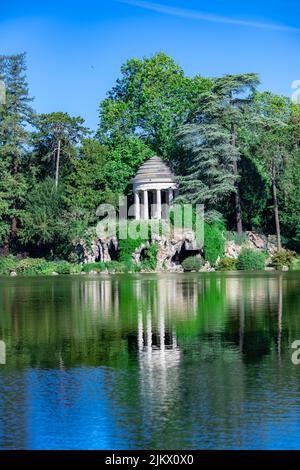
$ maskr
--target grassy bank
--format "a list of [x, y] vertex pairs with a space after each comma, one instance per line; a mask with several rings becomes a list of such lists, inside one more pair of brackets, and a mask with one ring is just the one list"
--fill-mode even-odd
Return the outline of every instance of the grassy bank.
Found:
[[122, 273], [127, 272], [139, 272], [142, 270], [151, 270], [152, 267], [148, 265], [150, 263], [142, 263], [137, 266], [132, 261], [125, 262], [113, 261], [106, 263], [99, 262], [83, 264], [73, 264], [63, 260], [52, 261], [41, 258], [29, 258], [19, 259], [16, 257], [11, 256], [3, 257], [0, 257], [0, 275], [20, 275], [24, 276], [47, 275], [54, 275], [71, 274], [108, 272], [109, 273], [118, 272]]

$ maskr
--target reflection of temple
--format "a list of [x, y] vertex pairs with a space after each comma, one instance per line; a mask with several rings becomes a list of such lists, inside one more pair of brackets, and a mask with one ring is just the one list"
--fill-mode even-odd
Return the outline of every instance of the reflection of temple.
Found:
[[140, 312], [138, 316], [138, 344], [139, 358], [141, 366], [153, 368], [157, 367], [172, 367], [178, 365], [180, 357], [180, 352], [177, 346], [177, 341], [175, 328], [173, 331], [166, 331], [165, 318], [163, 311], [159, 312], [159, 322], [157, 329], [153, 329], [151, 312], [148, 313], [144, 322], [142, 313]]
[[[117, 317], [124, 312], [124, 306], [126, 298], [131, 298], [131, 306], [134, 300], [137, 305], [142, 305], [143, 311], [150, 310], [155, 320], [159, 311], [163, 310], [167, 317], [195, 317], [197, 312], [199, 296], [199, 283], [195, 280], [191, 280], [188, 283], [182, 282], [181, 277], [174, 276], [157, 278], [155, 277], [136, 277], [133, 283], [128, 283], [128, 289], [124, 286], [124, 292], [122, 292], [122, 287], [124, 283], [122, 276], [102, 276], [96, 279], [86, 279], [79, 287], [74, 285], [74, 297], [78, 305], [82, 304], [89, 309], [89, 312], [99, 318], [111, 321], [112, 317]], [[132, 311], [133, 314], [137, 313]]]

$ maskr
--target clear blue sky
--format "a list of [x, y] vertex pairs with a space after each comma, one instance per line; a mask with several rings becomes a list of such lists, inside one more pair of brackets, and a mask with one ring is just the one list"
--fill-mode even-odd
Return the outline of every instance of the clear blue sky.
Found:
[[256, 72], [260, 74], [263, 88], [280, 94], [291, 95], [291, 82], [300, 78], [300, 0], [254, 0], [250, 2], [217, 0], [208, 2], [203, 0], [155, 0], [151, 1], [137, 0], [95, 0], [75, 1], [53, 0], [49, 2], [16, 0], [12, 2], [3, 2], [0, 11], [0, 53], [7, 54], [26, 51], [28, 55], [28, 76], [31, 94], [35, 97], [35, 109], [39, 112], [64, 111], [84, 117], [89, 128], [96, 129], [98, 121], [98, 105], [118, 77], [121, 64], [128, 58], [148, 56], [161, 50], [170, 55], [184, 68], [187, 75], [201, 74], [208, 76], [222, 75], [227, 73]]

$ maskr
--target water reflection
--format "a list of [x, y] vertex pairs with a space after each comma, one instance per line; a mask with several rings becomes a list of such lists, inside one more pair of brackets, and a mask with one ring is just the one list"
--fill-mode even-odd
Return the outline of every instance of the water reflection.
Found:
[[113, 276], [5, 279], [0, 283], [0, 337], [6, 342], [7, 364], [0, 367], [0, 448], [273, 448], [296, 448], [300, 438], [299, 372], [292, 364], [290, 344], [300, 337], [299, 307], [300, 303], [300, 277], [298, 273], [236, 275], [117, 275]]

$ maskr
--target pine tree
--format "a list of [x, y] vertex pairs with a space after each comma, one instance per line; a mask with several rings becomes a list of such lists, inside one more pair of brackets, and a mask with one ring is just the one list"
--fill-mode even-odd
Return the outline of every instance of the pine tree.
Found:
[[242, 234], [243, 230], [242, 213], [242, 206], [239, 182], [240, 177], [238, 164], [241, 154], [239, 150], [238, 134], [239, 128], [244, 124], [244, 114], [245, 108], [253, 104], [254, 98], [254, 92], [259, 83], [259, 79], [257, 74], [251, 74], [233, 75], [227, 75], [223, 77], [215, 79], [213, 83], [212, 92], [217, 97], [219, 97], [218, 103], [221, 105], [217, 107], [218, 114], [216, 118], [222, 126], [228, 129], [231, 135], [231, 145], [237, 149], [236, 156], [233, 161], [233, 173], [236, 179], [235, 188], [235, 206], [236, 226], [238, 234]]
[[179, 139], [181, 143], [187, 151], [187, 155], [185, 165], [186, 168], [184, 176], [180, 179], [180, 189], [181, 197], [177, 200], [194, 204], [205, 204], [206, 219], [212, 219], [216, 217], [220, 211], [222, 202], [227, 197], [234, 192], [235, 178], [232, 171], [233, 162], [237, 155], [236, 149], [230, 144], [230, 134], [218, 125], [209, 123], [203, 123], [183, 126], [179, 134]]
[[15, 242], [18, 225], [18, 220], [22, 212], [22, 208], [24, 197], [26, 193], [26, 178], [22, 172], [22, 168], [27, 151], [30, 138], [30, 134], [28, 126], [32, 122], [33, 116], [33, 111], [30, 105], [32, 100], [29, 96], [28, 86], [26, 79], [26, 55], [23, 53], [15, 55], [0, 57], [0, 75], [5, 84], [6, 90], [6, 96], [5, 103], [1, 105], [0, 116], [0, 169], [1, 173], [0, 194], [0, 208], [1, 212], [0, 235], [0, 239], [5, 248], [5, 252]]
[[84, 126], [84, 120], [79, 117], [70, 117], [67, 113], [59, 112], [38, 115], [35, 121], [35, 125], [38, 131], [33, 134], [33, 152], [31, 160], [31, 166], [35, 167], [39, 167], [40, 175], [42, 177], [52, 176], [55, 182], [55, 187], [58, 187], [61, 170], [69, 163], [75, 151], [75, 146], [89, 133], [88, 129]]

